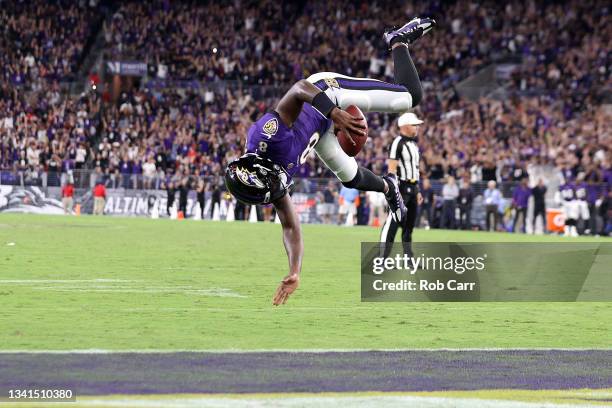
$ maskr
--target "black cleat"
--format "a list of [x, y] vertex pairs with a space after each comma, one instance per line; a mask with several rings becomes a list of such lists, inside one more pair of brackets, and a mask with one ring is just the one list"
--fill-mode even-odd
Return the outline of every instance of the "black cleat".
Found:
[[390, 173], [382, 178], [387, 182], [389, 188], [385, 196], [389, 206], [391, 215], [395, 221], [401, 224], [405, 216], [407, 210], [401, 195], [398, 183], [395, 175]]

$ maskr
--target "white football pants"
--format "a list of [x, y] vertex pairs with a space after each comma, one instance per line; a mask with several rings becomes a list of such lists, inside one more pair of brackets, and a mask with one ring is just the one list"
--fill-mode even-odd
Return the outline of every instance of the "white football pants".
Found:
[[[350, 105], [356, 105], [364, 112], [378, 112], [401, 113], [405, 112], [412, 107], [412, 96], [404, 86], [367, 78], [355, 78], [331, 72], [322, 72], [310, 76], [307, 80], [319, 88], [337, 105], [344, 110]], [[333, 123], [327, 132], [321, 136], [314, 149], [318, 156], [341, 182], [348, 182], [354, 179], [358, 170], [358, 165], [355, 159], [347, 155], [340, 146], [334, 132]]]

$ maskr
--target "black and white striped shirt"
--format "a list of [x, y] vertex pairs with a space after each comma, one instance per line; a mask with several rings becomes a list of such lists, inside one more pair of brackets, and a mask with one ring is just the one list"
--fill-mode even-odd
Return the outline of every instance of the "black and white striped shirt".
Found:
[[390, 159], [398, 160], [397, 173], [398, 179], [401, 181], [406, 181], [415, 182], [419, 180], [419, 160], [420, 162], [419, 150], [415, 138], [411, 137], [397, 136], [392, 143], [389, 156]]

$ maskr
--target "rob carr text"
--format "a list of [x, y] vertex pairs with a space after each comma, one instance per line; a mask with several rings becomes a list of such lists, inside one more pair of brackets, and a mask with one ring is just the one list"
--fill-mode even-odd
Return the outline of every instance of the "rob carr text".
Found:
[[385, 282], [379, 279], [373, 282], [373, 289], [377, 291], [447, 291], [473, 291], [476, 287], [476, 282], [459, 282], [456, 280], [452, 279], [445, 281], [438, 280], [432, 281], [421, 279], [418, 282], [406, 280], [402, 280], [394, 282]]

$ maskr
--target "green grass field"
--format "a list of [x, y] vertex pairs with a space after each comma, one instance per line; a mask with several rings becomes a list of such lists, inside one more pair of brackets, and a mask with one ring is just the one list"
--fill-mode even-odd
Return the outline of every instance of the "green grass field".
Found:
[[[332, 226], [304, 225], [305, 255], [301, 287], [284, 307], [271, 307], [272, 294], [287, 268], [278, 224], [225, 223], [117, 218], [5, 215], [0, 216], [0, 345], [3, 350], [139, 349], [197, 350], [326, 349], [468, 348], [611, 348], [612, 303], [360, 303], [359, 242], [377, 240], [378, 229], [366, 227], [343, 228]], [[561, 241], [565, 238], [489, 233], [418, 230], [415, 241]]]
[[[57, 406], [186, 407], [222, 407], [384, 406], [534, 408], [541, 406], [608, 406], [612, 400], [612, 302], [508, 303], [361, 303], [360, 298], [360, 242], [377, 241], [377, 228], [304, 225], [305, 253], [301, 286], [284, 307], [271, 306], [272, 293], [288, 268], [278, 225], [92, 217], [37, 216], [1, 214], [0, 225], [0, 406], [5, 389], [29, 386], [74, 389], [78, 400]], [[540, 241], [566, 241], [562, 238], [490, 233], [418, 230], [414, 240], [446, 242]], [[36, 404], [8, 402], [8, 406], [41, 406]], [[364, 349], [389, 351], [338, 352]]]

